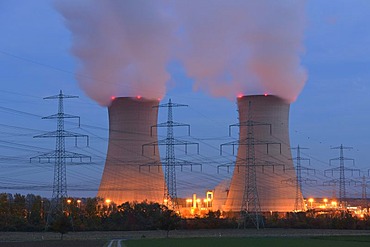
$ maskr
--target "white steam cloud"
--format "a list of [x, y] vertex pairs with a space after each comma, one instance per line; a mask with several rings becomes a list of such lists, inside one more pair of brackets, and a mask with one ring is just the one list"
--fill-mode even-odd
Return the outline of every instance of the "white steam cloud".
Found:
[[109, 105], [112, 96], [135, 96], [139, 95], [150, 98], [161, 98], [165, 94], [166, 84], [170, 77], [165, 68], [171, 60], [176, 59], [183, 63], [189, 77], [194, 78], [194, 90], [205, 90], [215, 96], [227, 97], [233, 99], [240, 94], [246, 95], [267, 93], [277, 95], [289, 101], [294, 101], [302, 89], [307, 78], [306, 72], [300, 63], [300, 57], [304, 51], [303, 43], [305, 22], [305, 0], [260, 0], [256, 1], [238, 0], [178, 0], [174, 1], [164, 0], [75, 0], [73, 1], [58, 1], [58, 10], [63, 14], [73, 35], [73, 52], [81, 62], [80, 73], [89, 77], [79, 77], [78, 81], [88, 95], [103, 105]]
[[149, 98], [161, 98], [165, 93], [165, 85], [171, 76], [166, 72], [167, 63], [170, 59], [171, 47], [175, 44], [174, 36], [175, 32], [170, 10], [165, 0], [161, 1], [133, 0], [73, 0], [69, 1], [57, 1], [56, 6], [65, 18], [68, 26], [73, 35], [72, 53], [79, 58], [81, 65], [77, 74], [84, 75], [77, 77], [80, 87], [92, 98], [102, 105], [109, 105], [113, 96], [126, 96], [130, 97], [141, 96]]
[[193, 1], [191, 5], [185, 0], [176, 1], [183, 27], [182, 47], [179, 51], [179, 56], [184, 64], [189, 76], [195, 79], [195, 89], [202, 89], [208, 91], [215, 96], [224, 96], [233, 99], [238, 95], [264, 94], [265, 93], [277, 95], [289, 101], [294, 101], [302, 89], [307, 78], [306, 72], [300, 64], [300, 54], [304, 52], [303, 39], [305, 23], [305, 2], [300, 0], [260, 0], [256, 1], [236, 0], [215, 0], [209, 1], [205, 0]]

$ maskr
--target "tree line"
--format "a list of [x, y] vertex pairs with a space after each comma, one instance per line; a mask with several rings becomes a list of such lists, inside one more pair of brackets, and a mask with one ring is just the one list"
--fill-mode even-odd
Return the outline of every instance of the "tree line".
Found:
[[[51, 227], [46, 230], [51, 230], [60, 232], [73, 231], [113, 231], [154, 230], [160, 229], [168, 232], [173, 229], [198, 229], [237, 228], [241, 226], [240, 220], [237, 216], [223, 217], [220, 211], [213, 212], [211, 211], [203, 217], [183, 218], [163, 205], [157, 203], [145, 202], [127, 202], [120, 205], [109, 203], [100, 198], [94, 198], [74, 199], [65, 200], [63, 207], [63, 217], [52, 223]], [[26, 195], [1, 193], [0, 196], [0, 231], [44, 231], [47, 221], [47, 216], [50, 206], [50, 200], [37, 195], [30, 194]], [[284, 228], [321, 228], [344, 229], [370, 229], [370, 219], [367, 215], [362, 219], [355, 217], [350, 214], [345, 212], [329, 215], [314, 215], [309, 212], [302, 212], [300, 213], [288, 213], [284, 215], [274, 213], [263, 215], [265, 226], [269, 228], [275, 227]], [[249, 223], [242, 226], [254, 228], [253, 224]]]

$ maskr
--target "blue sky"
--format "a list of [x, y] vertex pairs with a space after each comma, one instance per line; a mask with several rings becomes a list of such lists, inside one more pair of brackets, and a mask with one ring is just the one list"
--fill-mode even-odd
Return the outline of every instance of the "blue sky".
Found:
[[[52, 192], [38, 187], [52, 184], [52, 165], [29, 163], [29, 158], [54, 148], [54, 140], [35, 139], [31, 137], [56, 128], [55, 122], [40, 118], [57, 112], [57, 102], [42, 100], [43, 97], [57, 94], [61, 88], [66, 93], [81, 97], [66, 102], [65, 109], [68, 113], [81, 116], [82, 125], [80, 129], [72, 122], [67, 124], [67, 128], [72, 131], [78, 131], [91, 136], [91, 146], [87, 148], [82, 144], [77, 150], [92, 156], [94, 163], [90, 165], [68, 167], [69, 194], [73, 196], [94, 196], [101, 176], [107, 145], [107, 110], [88, 98], [78, 86], [74, 74], [76, 67], [76, 59], [70, 54], [71, 34], [64, 24], [61, 16], [54, 9], [50, 0], [31, 1], [9, 0], [0, 0], [0, 171], [1, 191], [12, 192], [33, 193], [50, 196]], [[355, 159], [356, 167], [367, 174], [370, 167], [368, 153], [370, 149], [370, 96], [370, 17], [368, 13], [370, 1], [364, 0], [312, 0], [307, 2], [307, 25], [305, 33], [305, 52], [301, 60], [308, 73], [308, 80], [298, 99], [291, 105], [290, 120], [290, 137], [292, 146], [298, 145], [309, 148], [303, 154], [311, 159], [311, 166], [317, 170], [317, 180], [330, 179], [322, 177], [323, 170], [331, 168], [328, 159], [338, 157], [339, 151], [329, 149], [343, 144], [354, 148], [344, 154]], [[192, 80], [186, 77], [184, 69], [175, 63], [169, 66], [173, 81], [182, 81], [181, 85], [169, 89], [164, 101], [171, 97], [174, 102], [189, 104], [188, 108], [178, 109], [174, 114], [176, 121], [189, 123], [192, 127], [192, 140], [199, 139], [202, 155], [191, 154], [185, 156], [179, 152], [178, 157], [205, 163], [203, 172], [191, 171], [178, 172], [180, 196], [190, 196], [191, 192], [203, 193], [232, 174], [216, 174], [216, 168], [218, 164], [233, 160], [232, 156], [220, 157], [218, 149], [220, 144], [232, 140], [228, 136], [228, 125], [237, 122], [236, 103], [226, 99], [211, 97], [205, 93], [192, 91]], [[320, 186], [305, 187], [305, 196], [330, 194], [334, 189]], [[361, 187], [348, 187], [348, 194], [354, 196], [361, 196]], [[166, 113], [160, 112], [159, 122], [165, 121]], [[13, 190], [4, 187], [23, 186], [23, 189]], [[182, 136], [186, 133], [178, 131], [177, 135]], [[70, 142], [71, 150], [77, 151]]]

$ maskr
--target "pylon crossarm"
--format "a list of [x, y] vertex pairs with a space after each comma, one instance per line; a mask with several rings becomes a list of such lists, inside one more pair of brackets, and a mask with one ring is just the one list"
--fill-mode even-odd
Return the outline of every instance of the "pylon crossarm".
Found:
[[339, 179], [334, 179], [332, 180], [323, 182], [324, 187], [325, 186], [329, 186], [336, 185], [338, 182], [339, 184]]
[[263, 126], [269, 126], [270, 136], [272, 133], [272, 125], [267, 123], [260, 122], [254, 121], [248, 120], [250, 121], [247, 121], [230, 125], [229, 126], [229, 136], [231, 136], [232, 127], [246, 127]]
[[338, 167], [336, 168], [324, 170], [324, 176], [327, 176], [327, 172], [328, 174], [330, 171], [332, 177], [334, 175], [334, 171], [340, 171], [340, 168]]
[[81, 134], [77, 133], [63, 130], [61, 131], [53, 131], [49, 132], [39, 135], [33, 136], [33, 138], [41, 138], [58, 137], [86, 137], [89, 135]]
[[313, 171], [314, 176], [316, 174], [316, 170], [311, 168], [306, 168], [308, 167], [301, 166], [301, 170], [304, 171], [306, 171], [306, 174], [309, 175], [311, 170], [312, 171]]
[[355, 165], [355, 160], [352, 158], [338, 157], [339, 158], [334, 158], [329, 160], [329, 165], [333, 164], [332, 163], [332, 161], [352, 161], [353, 165]]
[[155, 106], [153, 106], [153, 108], [168, 107], [188, 107], [188, 105], [184, 104], [172, 103], [170, 98], [169, 103], [166, 103]]
[[57, 95], [45, 97], [42, 99], [56, 99], [71, 98], [79, 98], [78, 96], [68, 95], [63, 94], [62, 91], [62, 90], [59, 91], [61, 92]]
[[[316, 173], [316, 170], [315, 169], [302, 166], [300, 166], [300, 170], [302, 171], [306, 171], [306, 174], [309, 175], [310, 173], [311, 170], [315, 176]], [[295, 172], [296, 168], [294, 167], [292, 168], [288, 168], [284, 169], [287, 171], [290, 170], [294, 170]]]
[[235, 155], [235, 146], [239, 145], [238, 144], [238, 141], [234, 141], [226, 143], [220, 145], [220, 155], [223, 155], [223, 147], [226, 146], [232, 146], [232, 155]]
[[252, 165], [248, 165], [248, 159], [242, 159], [239, 157], [240, 158], [236, 163], [236, 165], [243, 166], [254, 166], [259, 167], [264, 166], [268, 167], [266, 166], [273, 167], [271, 166], [279, 167], [283, 167], [284, 172], [285, 170], [285, 164], [275, 162], [264, 160], [255, 160], [253, 164]]
[[241, 146], [239, 145], [249, 146], [262, 145], [266, 145], [267, 149], [267, 153], [269, 153], [269, 145], [279, 145], [280, 155], [281, 153], [281, 143], [275, 142], [259, 141], [254, 139], [246, 138], [242, 140], [233, 141], [221, 144], [220, 147], [220, 155], [224, 154], [223, 153], [223, 147], [226, 146], [231, 146], [233, 147], [233, 151], [232, 153], [234, 156], [235, 152], [235, 146]]
[[166, 121], [168, 122], [158, 124], [156, 125], [151, 126], [151, 131], [150, 129], [151, 135], [152, 137], [153, 129], [153, 128], [168, 127], [166, 128], [171, 127], [187, 127], [188, 129], [188, 136], [190, 136], [190, 125], [188, 124], [179, 123], [171, 121]]
[[354, 172], [358, 172], [359, 175], [359, 177], [361, 172], [360, 169], [353, 169], [345, 167], [335, 167], [337, 168], [328, 169], [324, 171], [324, 173], [325, 177], [327, 173], [330, 172], [333, 177], [334, 173], [335, 172], [339, 172], [344, 171], [351, 172], [352, 175], [352, 177]]
[[81, 161], [84, 159], [89, 159], [89, 161], [91, 161], [91, 157], [89, 156], [77, 153], [65, 151], [63, 153], [59, 153], [55, 151], [54, 151], [47, 153], [36, 156], [30, 158], [30, 161], [37, 159], [42, 163], [43, 160], [47, 160], [46, 164], [51, 162], [51, 160], [59, 159], [57, 158], [70, 159], [71, 161], [71, 162], [75, 159], [80, 159]]
[[[302, 178], [301, 181], [302, 182], [306, 184], [313, 184], [313, 183], [317, 184], [317, 180], [310, 179], [306, 178]], [[297, 181], [297, 179], [289, 178], [291, 179], [282, 180], [282, 183], [287, 183], [296, 185]]]
[[199, 166], [200, 168], [201, 173], [202, 171], [202, 164], [193, 162], [186, 161], [177, 159], [175, 162], [170, 162], [172, 163], [166, 162], [167, 161], [162, 162], [163, 166], [171, 166], [180, 167], [181, 169], [181, 171], [183, 171], [183, 167], [187, 167], [186, 166], [190, 167], [191, 171], [193, 170], [193, 166]]
[[44, 119], [50, 119], [65, 118], [74, 118], [79, 119], [79, 123], [80, 121], [80, 117], [78, 116], [73, 115], [64, 113], [56, 113], [58, 114], [54, 114], [44, 117], [41, 118]]
[[307, 184], [313, 184], [313, 183], [317, 184], [317, 180], [306, 178], [302, 178], [302, 182], [303, 182]]
[[156, 155], [156, 148], [154, 147], [158, 146], [158, 142], [156, 140], [155, 142], [147, 143], [142, 145], [142, 155], [144, 155], [144, 151], [145, 147], [152, 146], [153, 148], [153, 154]]
[[62, 130], [60, 131], [53, 131], [49, 132], [39, 135], [33, 136], [33, 138], [54, 138], [59, 137], [75, 138], [75, 146], [77, 146], [77, 139], [80, 138], [86, 138], [86, 146], [89, 146], [89, 136], [84, 134], [79, 134], [79, 133]]
[[252, 139], [248, 138], [246, 138], [244, 139], [239, 141], [238, 145], [244, 145], [249, 146], [254, 145], [252, 146], [259, 145], [266, 145], [267, 150], [266, 148], [267, 155], [269, 152], [269, 146], [272, 145], [279, 145], [280, 155], [282, 151], [281, 145], [282, 144], [278, 142], [260, 141], [253, 138]]
[[154, 155], [155, 153], [155, 146], [166, 146], [170, 144], [171, 145], [176, 146], [180, 146], [180, 145], [185, 147], [185, 154], [187, 154], [187, 149], [189, 145], [196, 145], [197, 147], [197, 154], [199, 154], [199, 143], [187, 141], [176, 139], [172, 139], [167, 138], [154, 142], [149, 143], [142, 145], [142, 154], [144, 154], [144, 147], [149, 146], [153, 146], [154, 148]]
[[[330, 185], [335, 185], [341, 182], [340, 179], [332, 179], [334, 180], [326, 181], [322, 184], [325, 186]], [[361, 182], [351, 179], [345, 179], [344, 182], [346, 185], [350, 185], [354, 184], [355, 185], [359, 183], [361, 183]]]
[[[250, 164], [252, 165], [244, 164], [236, 164], [235, 167], [237, 168], [238, 172], [240, 171], [239, 167], [247, 167], [245, 168], [254, 167], [260, 167], [262, 172], [263, 174], [264, 172], [266, 167], [268, 167], [272, 168], [274, 174], [275, 172], [275, 166], [277, 165], [269, 164]], [[283, 164], [282, 166], [284, 166]]]
[[151, 171], [151, 167], [156, 167], [158, 172], [160, 172], [160, 168], [162, 167], [162, 164], [157, 162], [150, 162], [152, 163], [142, 164], [144, 165], [139, 165], [139, 171], [140, 173], [143, 167], [148, 167], [148, 171], [150, 172]]
[[221, 164], [223, 165], [218, 165], [217, 168], [217, 173], [219, 174], [220, 167], [221, 168], [226, 167], [227, 169], [227, 173], [229, 173], [230, 169], [230, 167], [234, 166], [234, 164]]
[[346, 182], [349, 184], [347, 185], [353, 185], [358, 186], [356, 185], [361, 184], [361, 181], [357, 181], [352, 179], [348, 179]]

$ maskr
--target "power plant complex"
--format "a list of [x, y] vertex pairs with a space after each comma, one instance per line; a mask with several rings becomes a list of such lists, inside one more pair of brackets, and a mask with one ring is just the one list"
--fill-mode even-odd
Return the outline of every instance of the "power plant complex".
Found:
[[[212, 209], [230, 212], [240, 212], [246, 208], [246, 202], [257, 196], [258, 201], [261, 212], [286, 212], [295, 210], [296, 194], [295, 188], [282, 181], [296, 178], [291, 155], [289, 136], [289, 109], [290, 105], [277, 96], [256, 95], [239, 97], [238, 101], [239, 123], [234, 126], [239, 127], [239, 140], [234, 144], [239, 146], [234, 167], [234, 171], [228, 188], [213, 190], [211, 196], [207, 200], [213, 199]], [[107, 198], [118, 204], [128, 201], [151, 201], [163, 204], [164, 197], [165, 181], [160, 160], [158, 147], [154, 146], [154, 152], [143, 152], [143, 145], [157, 141], [157, 130], [151, 127], [157, 124], [158, 108], [152, 106], [158, 105], [158, 101], [141, 98], [121, 97], [123, 98], [115, 98], [109, 108], [109, 142], [104, 171], [98, 193], [98, 197]], [[148, 164], [157, 164], [155, 171], [141, 170], [140, 167]], [[304, 200], [299, 190], [299, 200]], [[303, 206], [300, 210], [304, 210]]]

